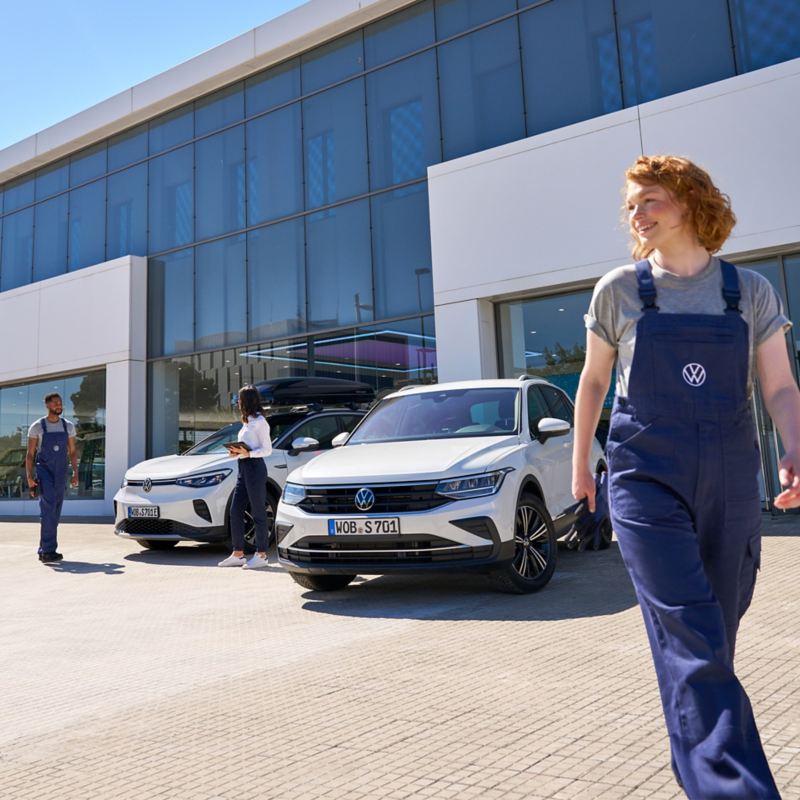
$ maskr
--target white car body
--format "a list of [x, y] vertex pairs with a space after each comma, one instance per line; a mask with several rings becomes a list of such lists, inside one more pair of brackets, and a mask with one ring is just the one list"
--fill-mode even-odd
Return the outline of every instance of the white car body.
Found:
[[[344, 575], [443, 568], [494, 567], [513, 558], [515, 522], [520, 494], [530, 492], [542, 499], [553, 519], [575, 503], [571, 493], [572, 427], [564, 434], [565, 425], [535, 412], [542, 397], [558, 393], [558, 401], [567, 400], [570, 417], [572, 406], [562, 390], [540, 379], [501, 379], [452, 383], [410, 388], [388, 396], [382, 401], [428, 393], [438, 394], [469, 389], [516, 389], [517, 415], [516, 428], [508, 434], [358, 443], [359, 433], [381, 406], [374, 408], [356, 429], [345, 446], [335, 448], [291, 473], [288, 479], [293, 495], [288, 503], [286, 490], [275, 517], [280, 562], [296, 575]], [[444, 481], [499, 472], [506, 471], [496, 492], [487, 496], [458, 499], [442, 498], [434, 489]], [[372, 490], [377, 511], [359, 514], [354, 504], [356, 492], [364, 488]], [[529, 427], [529, 396], [533, 424], [562, 430], [541, 442]], [[605, 467], [600, 443], [593, 440], [591, 462], [597, 470]], [[400, 534], [395, 533], [396, 523], [383, 525], [388, 533], [375, 533], [376, 520], [396, 518]], [[492, 426], [468, 425], [461, 432], [474, 427], [492, 431]], [[413, 503], [431, 506], [415, 511]], [[428, 498], [418, 502], [401, 498]], [[340, 506], [346, 513], [333, 513]]]

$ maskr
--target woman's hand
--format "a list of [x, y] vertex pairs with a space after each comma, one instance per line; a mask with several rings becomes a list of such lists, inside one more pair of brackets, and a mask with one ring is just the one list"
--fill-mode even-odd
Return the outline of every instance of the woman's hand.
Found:
[[779, 470], [779, 479], [784, 490], [774, 500], [774, 506], [783, 510], [800, 507], [800, 451], [790, 452], [786, 453], [780, 461]]
[[585, 498], [587, 503], [588, 508], [591, 513], [595, 513], [596, 487], [594, 476], [588, 468], [573, 467], [572, 488], [572, 493], [574, 498], [579, 501]]

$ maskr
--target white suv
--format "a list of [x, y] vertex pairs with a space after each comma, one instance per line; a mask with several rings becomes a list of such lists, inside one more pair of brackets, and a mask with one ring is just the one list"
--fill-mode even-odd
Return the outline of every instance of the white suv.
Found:
[[[489, 572], [500, 589], [520, 593], [538, 590], [550, 580], [557, 560], [556, 540], [570, 531], [575, 516], [564, 511], [575, 506], [571, 493], [571, 474], [573, 407], [565, 392], [545, 380], [526, 378], [485, 380], [412, 387], [391, 394], [371, 410], [351, 434], [343, 434], [333, 445], [344, 443], [291, 473], [278, 506], [276, 528], [279, 560], [302, 587], [319, 590], [343, 589], [358, 574], [473, 568]], [[598, 471], [605, 469], [600, 444], [592, 444], [592, 463]]]

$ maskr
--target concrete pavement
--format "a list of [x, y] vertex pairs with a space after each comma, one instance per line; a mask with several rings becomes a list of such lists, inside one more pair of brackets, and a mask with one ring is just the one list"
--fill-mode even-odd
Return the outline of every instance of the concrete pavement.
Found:
[[[562, 552], [554, 580], [541, 594], [519, 597], [493, 593], [480, 576], [379, 577], [360, 580], [342, 593], [315, 594], [302, 590], [279, 568], [253, 572], [213, 567], [223, 551], [185, 544], [170, 552], [150, 552], [114, 537], [108, 524], [62, 524], [60, 539], [65, 561], [53, 568], [35, 560], [37, 525], [30, 522], [0, 522], [0, 663], [3, 699], [0, 709], [0, 798], [47, 800], [114, 798], [351, 800], [480, 798], [487, 800], [683, 798], [674, 781], [644, 629], [616, 544], [605, 553]], [[737, 670], [753, 701], [765, 746], [785, 800], [800, 800], [800, 517], [784, 517], [766, 525], [762, 573], [738, 643]]]

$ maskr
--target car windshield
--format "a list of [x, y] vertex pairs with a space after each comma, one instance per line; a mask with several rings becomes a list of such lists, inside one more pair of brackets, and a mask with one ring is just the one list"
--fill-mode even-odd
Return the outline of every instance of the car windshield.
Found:
[[[226, 454], [228, 450], [223, 446], [227, 442], [236, 441], [242, 422], [236, 421], [211, 434], [180, 455], [193, 455]], [[285, 414], [268, 415], [266, 417], [270, 427], [270, 438], [273, 443], [287, 430], [305, 417], [306, 413], [283, 413]]]
[[404, 395], [388, 398], [375, 407], [356, 430], [347, 443], [352, 444], [412, 440], [511, 435], [518, 431], [518, 388], [476, 388], [468, 389], [434, 391]]

